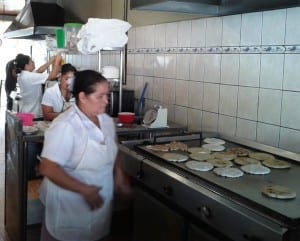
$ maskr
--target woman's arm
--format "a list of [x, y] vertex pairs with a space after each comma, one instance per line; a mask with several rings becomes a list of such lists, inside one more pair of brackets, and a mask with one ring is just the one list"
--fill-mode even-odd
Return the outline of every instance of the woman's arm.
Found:
[[34, 71], [38, 73], [42, 73], [46, 71], [49, 66], [54, 62], [55, 56], [53, 56], [49, 61], [41, 66], [37, 69]]
[[42, 106], [42, 110], [43, 114], [45, 120], [50, 121], [51, 121], [59, 115], [61, 113], [54, 112], [53, 108], [52, 106], [48, 106], [43, 104], [40, 106]]
[[47, 80], [52, 80], [56, 78], [58, 74], [60, 69], [60, 65], [61, 59], [62, 59], [61, 54], [57, 54], [57, 55], [52, 57], [49, 61], [37, 69], [35, 72], [40, 73], [41, 73], [45, 72], [47, 68], [51, 65], [52, 65], [52, 68], [48, 76]]
[[129, 199], [131, 198], [133, 193], [130, 183], [129, 176], [128, 176], [124, 173], [122, 169], [121, 162], [120, 154], [118, 152], [117, 158], [115, 162], [114, 171], [114, 179], [115, 191], [123, 196], [124, 198]]
[[83, 196], [86, 201], [92, 210], [93, 209], [99, 208], [103, 205], [103, 200], [99, 193], [102, 187], [98, 187], [90, 185], [87, 185], [72, 177], [65, 172], [59, 165], [52, 161], [43, 157], [40, 165], [39, 170], [42, 175], [47, 177], [53, 182], [60, 187], [71, 191], [76, 192]]

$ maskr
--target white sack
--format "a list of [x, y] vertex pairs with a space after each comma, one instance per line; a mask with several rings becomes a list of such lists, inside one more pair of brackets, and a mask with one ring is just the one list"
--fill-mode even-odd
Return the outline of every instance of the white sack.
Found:
[[90, 54], [95, 53], [102, 49], [107, 48], [123, 47], [127, 43], [128, 39], [126, 32], [132, 27], [129, 23], [125, 21], [117, 19], [105, 19], [89, 18], [87, 23], [78, 31], [77, 37], [79, 40], [77, 43], [77, 47], [80, 52], [84, 54]]

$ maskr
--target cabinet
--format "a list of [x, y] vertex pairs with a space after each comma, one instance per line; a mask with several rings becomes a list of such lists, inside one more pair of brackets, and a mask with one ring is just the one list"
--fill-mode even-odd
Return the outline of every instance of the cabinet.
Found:
[[[19, 119], [15, 115], [8, 111], [6, 112], [5, 133], [5, 215], [4, 219], [6, 231], [12, 241], [28, 240], [32, 241], [39, 240], [40, 223], [42, 218], [43, 208], [36, 194], [32, 195], [36, 191], [37, 193], [38, 186], [33, 187], [33, 186], [29, 184], [39, 185], [39, 179], [32, 174], [34, 171], [34, 167], [28, 164], [33, 162], [32, 155], [32, 148], [33, 146], [37, 147], [39, 142], [43, 139], [37, 135], [34, 140], [29, 136], [24, 136], [22, 132], [22, 125]], [[28, 196], [28, 187], [32, 186], [35, 190], [31, 190], [31, 196]]]
[[162, 203], [158, 201], [154, 198], [138, 187], [135, 192], [134, 210], [133, 217], [134, 222], [133, 229], [133, 241], [164, 241], [168, 240], [177, 241], [181, 241], [185, 240], [184, 236], [186, 227], [184, 218], [180, 215]]
[[[176, 240], [181, 241], [233, 241], [220, 233], [221, 232], [203, 221], [207, 218], [195, 208], [194, 203], [198, 206], [199, 202], [204, 205], [206, 200], [200, 195], [195, 196], [192, 192], [188, 192], [184, 182], [179, 182], [176, 178], [171, 175], [172, 171], [161, 171], [164, 165], [157, 165], [146, 159], [139, 161], [139, 153], [137, 153], [134, 161], [131, 153], [131, 162], [136, 162], [136, 167], [126, 161], [123, 167], [125, 171], [129, 170], [128, 174], [133, 177], [136, 191], [133, 207], [134, 212], [133, 219], [133, 241], [143, 240], [148, 241]], [[219, 219], [223, 215], [213, 216]], [[215, 210], [217, 205], [212, 204]], [[123, 149], [121, 152], [127, 151]]]
[[[192, 223], [189, 227], [188, 236], [188, 241], [222, 241], [226, 240], [222, 238], [218, 239], [207, 232], [206, 232], [201, 228], [198, 227], [193, 224]], [[212, 233], [214, 232], [213, 230]]]

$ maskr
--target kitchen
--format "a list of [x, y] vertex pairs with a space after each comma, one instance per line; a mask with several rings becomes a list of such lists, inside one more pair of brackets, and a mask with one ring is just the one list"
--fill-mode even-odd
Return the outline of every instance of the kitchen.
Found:
[[[127, 19], [133, 25], [128, 34], [126, 87], [134, 89], [136, 99], [140, 96], [144, 83], [148, 82], [148, 90], [146, 94], [146, 109], [155, 104], [161, 104], [168, 107], [168, 120], [187, 126], [190, 130], [220, 132], [229, 135], [248, 139], [260, 143], [294, 152], [299, 153], [298, 145], [300, 137], [299, 115], [296, 111], [300, 101], [297, 77], [299, 73], [299, 42], [300, 28], [296, 24], [299, 20], [299, 7], [294, 7], [265, 11], [253, 12], [220, 17], [203, 18], [199, 19], [195, 15], [193, 20], [187, 19], [186, 14], [167, 14], [130, 10]], [[78, 4], [73, 4], [74, 12], [83, 14], [83, 17], [117, 17], [122, 18], [122, 7], [115, 0], [108, 4], [100, 3], [86, 4], [78, 2]], [[70, 1], [64, 1], [64, 5], [70, 6]], [[112, 7], [107, 10], [101, 4]], [[87, 7], [89, 11], [81, 11]]]

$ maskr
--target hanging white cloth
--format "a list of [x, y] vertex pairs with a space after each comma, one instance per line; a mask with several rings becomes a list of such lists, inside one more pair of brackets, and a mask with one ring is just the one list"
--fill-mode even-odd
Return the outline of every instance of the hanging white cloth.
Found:
[[79, 40], [77, 43], [77, 47], [80, 52], [84, 54], [90, 54], [95, 53], [102, 49], [108, 48], [123, 47], [127, 43], [128, 39], [126, 32], [132, 27], [129, 23], [125, 21], [117, 19], [105, 19], [89, 18], [87, 23], [78, 31], [77, 37]]

